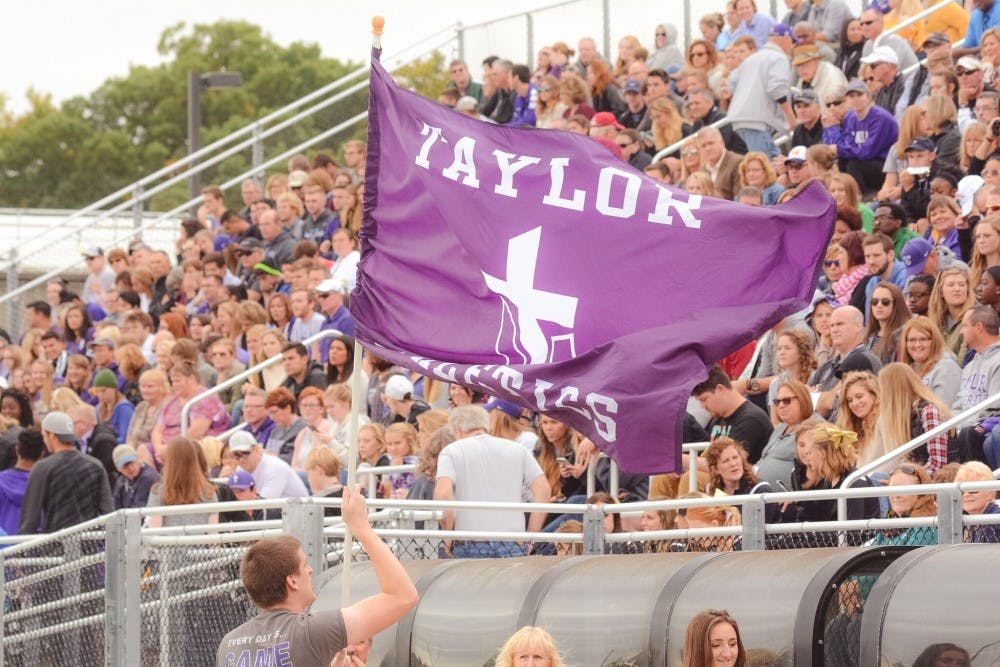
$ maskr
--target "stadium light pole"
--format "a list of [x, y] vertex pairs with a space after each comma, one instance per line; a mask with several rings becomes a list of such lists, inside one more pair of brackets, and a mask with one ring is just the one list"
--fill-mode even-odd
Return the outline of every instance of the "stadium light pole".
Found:
[[[202, 91], [238, 87], [242, 85], [242, 77], [240, 72], [219, 72], [201, 73], [192, 69], [188, 75], [188, 111], [187, 115], [188, 131], [188, 145], [189, 155], [199, 150], [201, 146], [201, 113], [200, 100]], [[195, 170], [197, 162], [192, 160], [188, 168], [192, 170], [189, 180], [189, 199], [195, 199], [200, 195], [201, 185], [200, 173]]]

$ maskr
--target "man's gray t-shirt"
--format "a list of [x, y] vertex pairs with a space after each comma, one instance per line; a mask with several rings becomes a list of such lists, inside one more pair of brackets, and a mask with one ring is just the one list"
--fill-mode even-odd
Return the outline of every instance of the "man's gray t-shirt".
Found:
[[220, 644], [217, 654], [217, 667], [253, 667], [257, 665], [268, 665], [274, 667], [328, 667], [334, 656], [347, 645], [346, 629], [340, 609], [307, 614], [300, 614], [285, 610], [275, 610], [263, 612], [226, 635]]
[[[528, 486], [543, 473], [533, 456], [520, 443], [483, 434], [463, 439], [447, 445], [439, 455], [437, 477], [451, 479], [455, 486], [455, 499], [461, 501], [481, 501], [518, 503], [522, 501], [522, 486]], [[523, 532], [525, 528], [523, 512], [459, 510], [456, 514], [455, 530], [484, 530], [500, 532]]]

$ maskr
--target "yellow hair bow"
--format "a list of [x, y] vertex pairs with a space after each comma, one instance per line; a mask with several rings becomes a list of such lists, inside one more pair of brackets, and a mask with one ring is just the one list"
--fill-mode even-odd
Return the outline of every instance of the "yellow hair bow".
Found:
[[826, 425], [822, 427], [835, 446], [842, 450], [846, 448], [853, 448], [853, 446], [858, 440], [857, 434], [852, 431], [840, 429], [832, 425]]

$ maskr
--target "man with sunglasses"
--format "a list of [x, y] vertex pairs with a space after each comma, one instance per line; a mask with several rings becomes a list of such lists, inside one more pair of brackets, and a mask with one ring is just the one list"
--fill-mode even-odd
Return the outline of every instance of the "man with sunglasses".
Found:
[[229, 448], [240, 469], [250, 473], [259, 497], [269, 499], [296, 497], [307, 497], [309, 494], [300, 476], [283, 460], [277, 456], [265, 452], [263, 445], [248, 431], [238, 431], [229, 438]]
[[862, 81], [855, 79], [848, 84], [846, 94], [848, 111], [842, 124], [830, 124], [824, 119], [823, 143], [836, 146], [840, 169], [854, 177], [866, 197], [878, 191], [884, 182], [883, 165], [890, 148], [898, 138], [898, 125], [892, 114], [873, 104], [870, 92]]
[[796, 146], [803, 146], [807, 148], [817, 144], [822, 143], [823, 127], [821, 120], [821, 112], [820, 99], [815, 90], [807, 89], [793, 95], [793, 108], [797, 122], [792, 134], [791, 145]]
[[884, 29], [884, 16], [881, 11], [873, 7], [869, 7], [860, 16], [861, 33], [866, 40], [862, 50], [863, 57], [870, 56], [876, 49], [876, 40], [878, 40], [878, 48], [887, 47], [894, 52], [898, 60], [898, 68], [902, 71], [908, 70], [919, 62], [915, 53], [907, 41], [896, 34], [890, 34], [882, 36]]

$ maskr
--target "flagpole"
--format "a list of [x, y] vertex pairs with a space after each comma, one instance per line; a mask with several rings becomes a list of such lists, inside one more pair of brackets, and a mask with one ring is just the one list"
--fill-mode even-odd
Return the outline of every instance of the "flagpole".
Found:
[[[348, 456], [347, 485], [352, 488], [355, 484], [357, 477], [358, 438], [360, 407], [362, 389], [361, 384], [361, 369], [362, 347], [355, 337], [351, 381], [351, 393], [350, 430]], [[353, 536], [350, 530], [345, 526], [342, 578], [343, 585], [341, 607], [346, 608], [350, 603], [350, 575], [353, 552]], [[381, 48], [381, 37], [385, 21], [383, 16], [377, 15], [371, 19], [373, 37], [372, 42], [373, 48]]]

